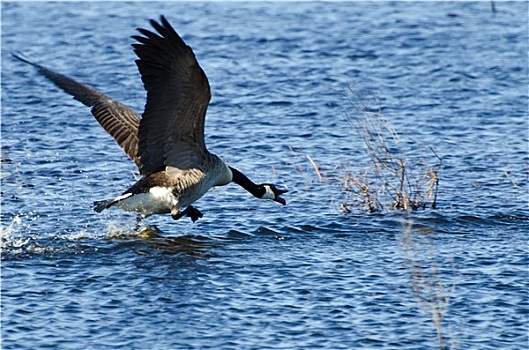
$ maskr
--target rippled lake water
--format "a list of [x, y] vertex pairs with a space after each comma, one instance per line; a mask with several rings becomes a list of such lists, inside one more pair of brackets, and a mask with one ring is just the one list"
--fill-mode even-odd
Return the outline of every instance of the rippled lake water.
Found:
[[[520, 349], [528, 347], [528, 103], [528, 2], [494, 2], [483, 2], [252, 3], [62, 2], [2, 2], [2, 225], [1, 336], [3, 349], [133, 349], [251, 349], [364, 348], [395, 349], [449, 348], [470, 349]], [[10, 52], [22, 52], [29, 58], [90, 85], [142, 112], [144, 91], [135, 66], [130, 35], [161, 14], [165, 15], [194, 51], [211, 84], [213, 95], [206, 126], [208, 148], [258, 182], [272, 182], [289, 189], [287, 206], [256, 200], [235, 185], [214, 189], [196, 204], [205, 217], [194, 224], [187, 220], [174, 221], [167, 215], [148, 218], [147, 223], [161, 232], [141, 238], [133, 229], [135, 216], [112, 209], [100, 215], [91, 210], [91, 202], [117, 195], [134, 182], [134, 166], [91, 116], [90, 111], [45, 80], [33, 68], [11, 58]], [[339, 204], [349, 199], [338, 181], [340, 164], [359, 174], [370, 163], [363, 142], [347, 121], [354, 116], [354, 99], [350, 89], [364, 96], [377, 96], [384, 117], [392, 123], [403, 145], [410, 153], [431, 156], [430, 147], [442, 158], [437, 208], [407, 213], [388, 210], [370, 214], [358, 206], [345, 215]], [[319, 165], [320, 180], [308, 157]]]

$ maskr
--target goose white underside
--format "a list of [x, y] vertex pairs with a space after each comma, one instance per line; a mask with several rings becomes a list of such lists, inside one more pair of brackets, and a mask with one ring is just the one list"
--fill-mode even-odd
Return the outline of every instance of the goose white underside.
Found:
[[108, 207], [113, 206], [128, 211], [133, 211], [144, 216], [169, 213], [176, 215], [180, 209], [189, 206], [204, 195], [212, 186], [224, 185], [228, 183], [232, 180], [232, 172], [226, 165], [219, 160], [219, 169], [214, 169], [204, 175], [206, 176], [187, 186], [184, 196], [176, 197], [173, 193], [172, 188], [157, 186], [151, 187], [148, 192], [135, 194], [127, 193], [117, 197], [112, 202]]
[[169, 188], [163, 187], [151, 187], [148, 192], [132, 195], [134, 194], [129, 193], [118, 197], [114, 200], [115, 204], [113, 205], [127, 211], [134, 211], [141, 215], [148, 216], [154, 214], [170, 213], [173, 206], [177, 206], [178, 201]]

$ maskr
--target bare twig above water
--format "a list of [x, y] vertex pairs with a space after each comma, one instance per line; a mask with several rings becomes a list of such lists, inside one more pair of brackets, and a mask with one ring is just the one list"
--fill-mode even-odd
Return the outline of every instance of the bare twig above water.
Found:
[[324, 178], [320, 172], [321, 169], [319, 165], [307, 154], [306, 156], [309, 161], [314, 168], [317, 176], [319, 180], [326, 184], [327, 180], [325, 177]]

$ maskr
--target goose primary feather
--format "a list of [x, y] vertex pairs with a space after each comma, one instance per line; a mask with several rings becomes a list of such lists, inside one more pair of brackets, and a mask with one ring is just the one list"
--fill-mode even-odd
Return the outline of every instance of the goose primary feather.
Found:
[[94, 208], [98, 213], [112, 206], [136, 212], [142, 217], [157, 214], [170, 213], [175, 220], [185, 215], [196, 221], [203, 214], [191, 205], [200, 198], [213, 186], [221, 186], [233, 182], [239, 185], [258, 198], [272, 200], [284, 205], [286, 201], [280, 195], [289, 191], [279, 189], [273, 184], [256, 184], [238, 170], [225, 164], [218, 156], [208, 151], [204, 139], [204, 128], [206, 112], [211, 96], [209, 83], [192, 50], [180, 37], [165, 18], [161, 16], [160, 21], [149, 21], [154, 30], [138, 29], [140, 35], [131, 36], [137, 41], [132, 45], [137, 58], [136, 63], [147, 94], [145, 109], [141, 117], [130, 108], [89, 87], [14, 53], [14, 57], [37, 68], [38, 72], [88, 107], [97, 121], [114, 139], [138, 168], [142, 178], [120, 195], [112, 199], [94, 202]]

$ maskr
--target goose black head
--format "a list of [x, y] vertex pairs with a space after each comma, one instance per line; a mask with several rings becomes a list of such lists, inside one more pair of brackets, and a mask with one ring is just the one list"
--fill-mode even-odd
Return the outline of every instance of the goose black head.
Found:
[[268, 199], [273, 200], [283, 205], [287, 204], [286, 203], [285, 199], [281, 198], [280, 195], [288, 192], [288, 190], [284, 190], [278, 189], [275, 185], [271, 184], [263, 184], [259, 186], [264, 190], [264, 194], [259, 198], [264, 199]]

